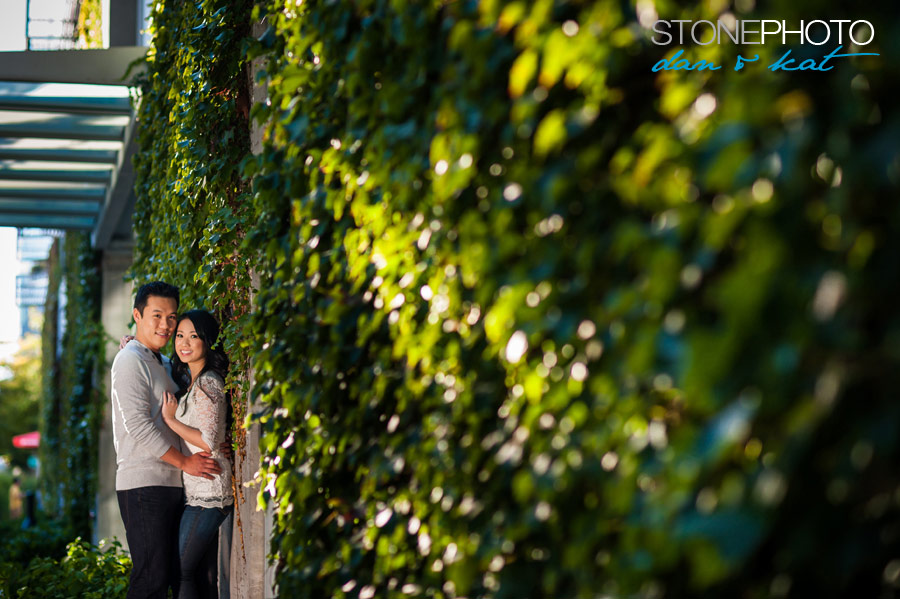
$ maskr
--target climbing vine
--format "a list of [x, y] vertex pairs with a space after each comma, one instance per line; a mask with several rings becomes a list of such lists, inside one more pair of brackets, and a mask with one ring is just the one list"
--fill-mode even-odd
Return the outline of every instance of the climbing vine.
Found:
[[59, 488], [63, 472], [60, 459], [60, 401], [58, 384], [59, 374], [59, 365], [57, 352], [59, 328], [59, 290], [62, 274], [60, 263], [60, 244], [56, 239], [50, 249], [47, 261], [48, 285], [44, 308], [44, 321], [42, 326], [41, 349], [42, 364], [40, 433], [41, 439], [39, 455], [43, 470], [40, 482], [45, 505], [54, 513], [59, 502]]

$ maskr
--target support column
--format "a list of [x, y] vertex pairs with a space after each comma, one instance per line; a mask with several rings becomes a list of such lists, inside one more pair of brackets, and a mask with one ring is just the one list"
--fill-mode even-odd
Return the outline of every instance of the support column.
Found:
[[[259, 484], [256, 479], [261, 463], [259, 446], [261, 427], [256, 422], [247, 432], [244, 454], [236, 456], [236, 485], [243, 486], [243, 500], [236, 503], [236, 514], [232, 545], [231, 574], [231, 599], [268, 599], [277, 597], [274, 585], [274, 568], [269, 566], [267, 562], [273, 515], [271, 508], [265, 512], [257, 502]], [[249, 70], [250, 103], [264, 102], [266, 98], [266, 83], [256, 84], [256, 73], [264, 67], [264, 59], [258, 58], [253, 61]], [[250, 128], [251, 153], [258, 154], [262, 151], [263, 129], [251, 121]], [[262, 36], [267, 26], [263, 23], [253, 23], [251, 34], [255, 37]], [[258, 411], [260, 406], [248, 405], [248, 414]], [[258, 277], [254, 275], [252, 284], [257, 290], [260, 284]], [[251, 304], [255, 309], [255, 302], [251, 298]]]
[[107, 398], [99, 434], [98, 494], [96, 505], [97, 520], [94, 532], [95, 542], [103, 538], [117, 537], [126, 550], [125, 530], [119, 511], [115, 488], [116, 456], [113, 441], [109, 396], [111, 385], [109, 368], [118, 350], [118, 339], [129, 332], [133, 302], [133, 284], [124, 280], [125, 274], [132, 264], [132, 244], [123, 242], [113, 242], [104, 251], [101, 265], [102, 291], [101, 321], [106, 334], [117, 341], [107, 341], [105, 349], [106, 366], [104, 382]]

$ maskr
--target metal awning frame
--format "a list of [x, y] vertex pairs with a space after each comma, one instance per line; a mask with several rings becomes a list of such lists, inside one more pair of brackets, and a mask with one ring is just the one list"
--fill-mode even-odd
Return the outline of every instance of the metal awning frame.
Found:
[[131, 160], [135, 150], [135, 123], [130, 98], [119, 95], [82, 95], [67, 93], [19, 93], [20, 84], [62, 83], [67, 84], [123, 85], [126, 71], [135, 76], [142, 68], [140, 61], [147, 53], [145, 47], [116, 47], [100, 50], [0, 52], [0, 81], [8, 87], [5, 94], [0, 83], [0, 226], [90, 230], [94, 246], [102, 250], [118, 235], [130, 234], [130, 218], [134, 200], [134, 173]]

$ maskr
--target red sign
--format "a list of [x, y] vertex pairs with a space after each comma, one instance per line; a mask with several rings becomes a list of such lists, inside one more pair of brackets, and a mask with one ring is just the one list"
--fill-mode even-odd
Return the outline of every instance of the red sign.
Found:
[[13, 437], [13, 445], [17, 448], [38, 448], [40, 441], [40, 433], [37, 431], [32, 432], [19, 435]]

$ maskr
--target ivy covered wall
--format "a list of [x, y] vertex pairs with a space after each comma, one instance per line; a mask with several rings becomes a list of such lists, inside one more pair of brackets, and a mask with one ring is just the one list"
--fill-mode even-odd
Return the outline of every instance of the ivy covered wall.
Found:
[[101, 380], [105, 363], [102, 350], [104, 335], [100, 322], [100, 291], [98, 255], [91, 247], [89, 234], [71, 231], [55, 241], [50, 253], [48, 269], [50, 280], [44, 314], [45, 318], [42, 334], [42, 352], [43, 386], [41, 429], [41, 482], [43, 507], [49, 517], [60, 521], [71, 535], [91, 538], [97, 487], [98, 434], [104, 405], [107, 400]]
[[[650, 71], [667, 51], [649, 43], [648, 18], [716, 19], [724, 9], [742, 18], [802, 19], [827, 9], [806, 0], [775, 9], [746, 2], [679, 8], [672, 3], [469, 2], [413, 4], [399, 1], [157, 3], [154, 43], [140, 100], [136, 283], [159, 277], [182, 287], [185, 307], [205, 306], [221, 314], [237, 386], [252, 368], [254, 397], [265, 403], [260, 494], [277, 510], [272, 543], [281, 594], [293, 597], [442, 597], [732, 596], [885, 594], [897, 585], [900, 509], [895, 494], [900, 415], [887, 374], [897, 366], [897, 199], [900, 122], [889, 110], [896, 93], [898, 54], [884, 2], [869, 6], [881, 57], [846, 59], [829, 72], [791, 76], [758, 68], [739, 74], [710, 71]], [[269, 101], [249, 107], [248, 71], [251, 58], [262, 58]], [[739, 48], [726, 45], [691, 49], [699, 58], [732, 64]], [[249, 115], [266, 129], [263, 152], [252, 157], [247, 139]], [[251, 17], [269, 25], [260, 40], [247, 39]], [[840, 2], [830, 2], [830, 18], [855, 18]], [[784, 50], [764, 45], [760, 65]], [[250, 273], [260, 281], [251, 311]]]

